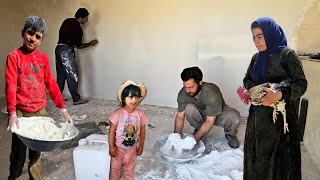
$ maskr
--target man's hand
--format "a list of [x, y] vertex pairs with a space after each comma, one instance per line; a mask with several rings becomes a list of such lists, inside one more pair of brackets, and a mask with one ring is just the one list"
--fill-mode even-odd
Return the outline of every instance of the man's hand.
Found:
[[93, 40], [87, 43], [83, 43], [79, 46], [77, 46], [77, 49], [81, 49], [85, 48], [98, 44], [98, 40], [96, 39]]
[[19, 127], [19, 123], [16, 113], [9, 115], [7, 131], [11, 130], [14, 126], [15, 125], [16, 125], [18, 129]]
[[262, 97], [260, 101], [261, 103], [261, 105], [268, 106], [269, 106], [282, 98], [282, 94], [281, 91], [272, 90], [272, 89], [266, 87], [262, 87], [265, 92], [266, 90], [267, 94], [263, 97]]
[[91, 41], [90, 44], [90, 45], [94, 45], [98, 44], [98, 40], [96, 39], [95, 39]]
[[73, 123], [73, 121], [66, 108], [62, 108], [61, 110], [60, 108], [60, 112], [63, 120], [67, 123]]

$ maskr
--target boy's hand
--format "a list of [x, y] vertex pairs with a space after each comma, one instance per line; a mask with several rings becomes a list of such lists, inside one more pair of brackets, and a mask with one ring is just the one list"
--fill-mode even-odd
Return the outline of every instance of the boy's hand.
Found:
[[73, 123], [73, 121], [66, 108], [62, 108], [61, 110], [60, 108], [60, 112], [63, 120], [67, 123]]
[[9, 119], [8, 122], [9, 120], [8, 124], [7, 131], [11, 130], [15, 124], [16, 125], [18, 129], [19, 127], [19, 123], [16, 113], [13, 114], [9, 115]]
[[137, 156], [140, 156], [143, 152], [143, 146], [142, 145], [138, 145], [140, 146], [138, 147], [136, 152]]
[[116, 146], [109, 146], [109, 155], [113, 157], [116, 157], [117, 153], [117, 151], [118, 151]]

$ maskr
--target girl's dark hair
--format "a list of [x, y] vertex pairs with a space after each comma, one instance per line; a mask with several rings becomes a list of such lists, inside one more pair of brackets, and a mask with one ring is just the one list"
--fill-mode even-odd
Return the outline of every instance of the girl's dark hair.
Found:
[[192, 67], [186, 68], [182, 71], [181, 76], [182, 81], [187, 81], [191, 79], [194, 79], [195, 83], [200, 83], [198, 82], [202, 81], [203, 75], [202, 70], [201, 72], [200, 68], [195, 66], [196, 67]]
[[123, 91], [121, 96], [122, 106], [126, 105], [125, 104], [125, 98], [129, 96], [129, 94], [134, 97], [138, 97], [139, 99], [141, 96], [141, 91], [139, 87], [134, 85], [130, 85], [126, 87]]
[[77, 19], [81, 17], [82, 18], [84, 18], [88, 16], [89, 14], [88, 10], [85, 8], [79, 8], [75, 14], [75, 18]]
[[47, 27], [44, 19], [41, 18], [37, 16], [30, 16], [26, 19], [24, 27], [22, 30], [22, 37], [23, 35], [26, 31], [26, 30], [30, 28], [33, 32], [41, 32], [43, 36], [44, 37], [47, 31]]
[[260, 28], [261, 30], [261, 28], [260, 24], [256, 21], [254, 21], [251, 25], [251, 30], [255, 28]]

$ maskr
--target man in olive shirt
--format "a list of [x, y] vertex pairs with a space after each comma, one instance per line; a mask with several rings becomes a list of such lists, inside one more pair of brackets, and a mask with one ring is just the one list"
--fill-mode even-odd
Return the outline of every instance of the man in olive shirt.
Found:
[[56, 60], [57, 82], [61, 92], [62, 93], [64, 89], [65, 84], [65, 80], [67, 80], [69, 90], [73, 100], [73, 105], [83, 104], [89, 101], [85, 99], [82, 99], [78, 93], [78, 73], [77, 60], [75, 54], [75, 48], [80, 49], [89, 47], [97, 44], [99, 40], [95, 39], [87, 43], [82, 43], [83, 32], [81, 26], [88, 22], [89, 13], [87, 9], [83, 8], [79, 8], [75, 14], [75, 18], [68, 18], [64, 20], [59, 30], [59, 37], [58, 44], [55, 50]]
[[195, 128], [194, 133], [195, 140], [198, 141], [208, 133], [212, 129], [213, 125], [220, 126], [224, 128], [225, 136], [228, 142], [228, 145], [232, 148], [239, 148], [239, 141], [236, 136], [240, 121], [240, 113], [236, 110], [226, 104], [223, 98], [220, 90], [218, 86], [212, 83], [203, 82], [202, 80], [203, 76], [202, 71], [197, 67], [190, 67], [183, 70], [181, 74], [181, 78], [183, 82], [183, 87], [180, 91], [177, 98], [178, 106], [178, 111], [176, 115], [174, 127], [174, 133], [181, 133], [184, 125], [184, 121], [185, 117], [191, 126]]

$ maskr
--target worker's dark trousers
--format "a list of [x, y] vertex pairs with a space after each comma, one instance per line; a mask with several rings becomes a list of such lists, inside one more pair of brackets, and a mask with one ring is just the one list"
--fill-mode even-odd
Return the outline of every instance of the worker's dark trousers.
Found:
[[[26, 153], [27, 149], [28, 149], [15, 133], [12, 133], [12, 142], [11, 146], [10, 163], [10, 173], [8, 179], [9, 180], [22, 180], [22, 169], [23, 169], [26, 157]], [[29, 149], [28, 153], [29, 157], [28, 173], [29, 173], [30, 180], [39, 180], [41, 179], [40, 174], [40, 158], [41, 152], [39, 152]], [[45, 108], [33, 113], [30, 113], [19, 110], [16, 111], [18, 117], [22, 117], [43, 116], [48, 116], [47, 112]]]
[[80, 99], [80, 95], [78, 93], [78, 76], [77, 61], [74, 48], [66, 45], [57, 45], [55, 50], [56, 62], [57, 82], [58, 85], [62, 94], [65, 84], [66, 79], [69, 91], [73, 99], [73, 101], [77, 101]]

